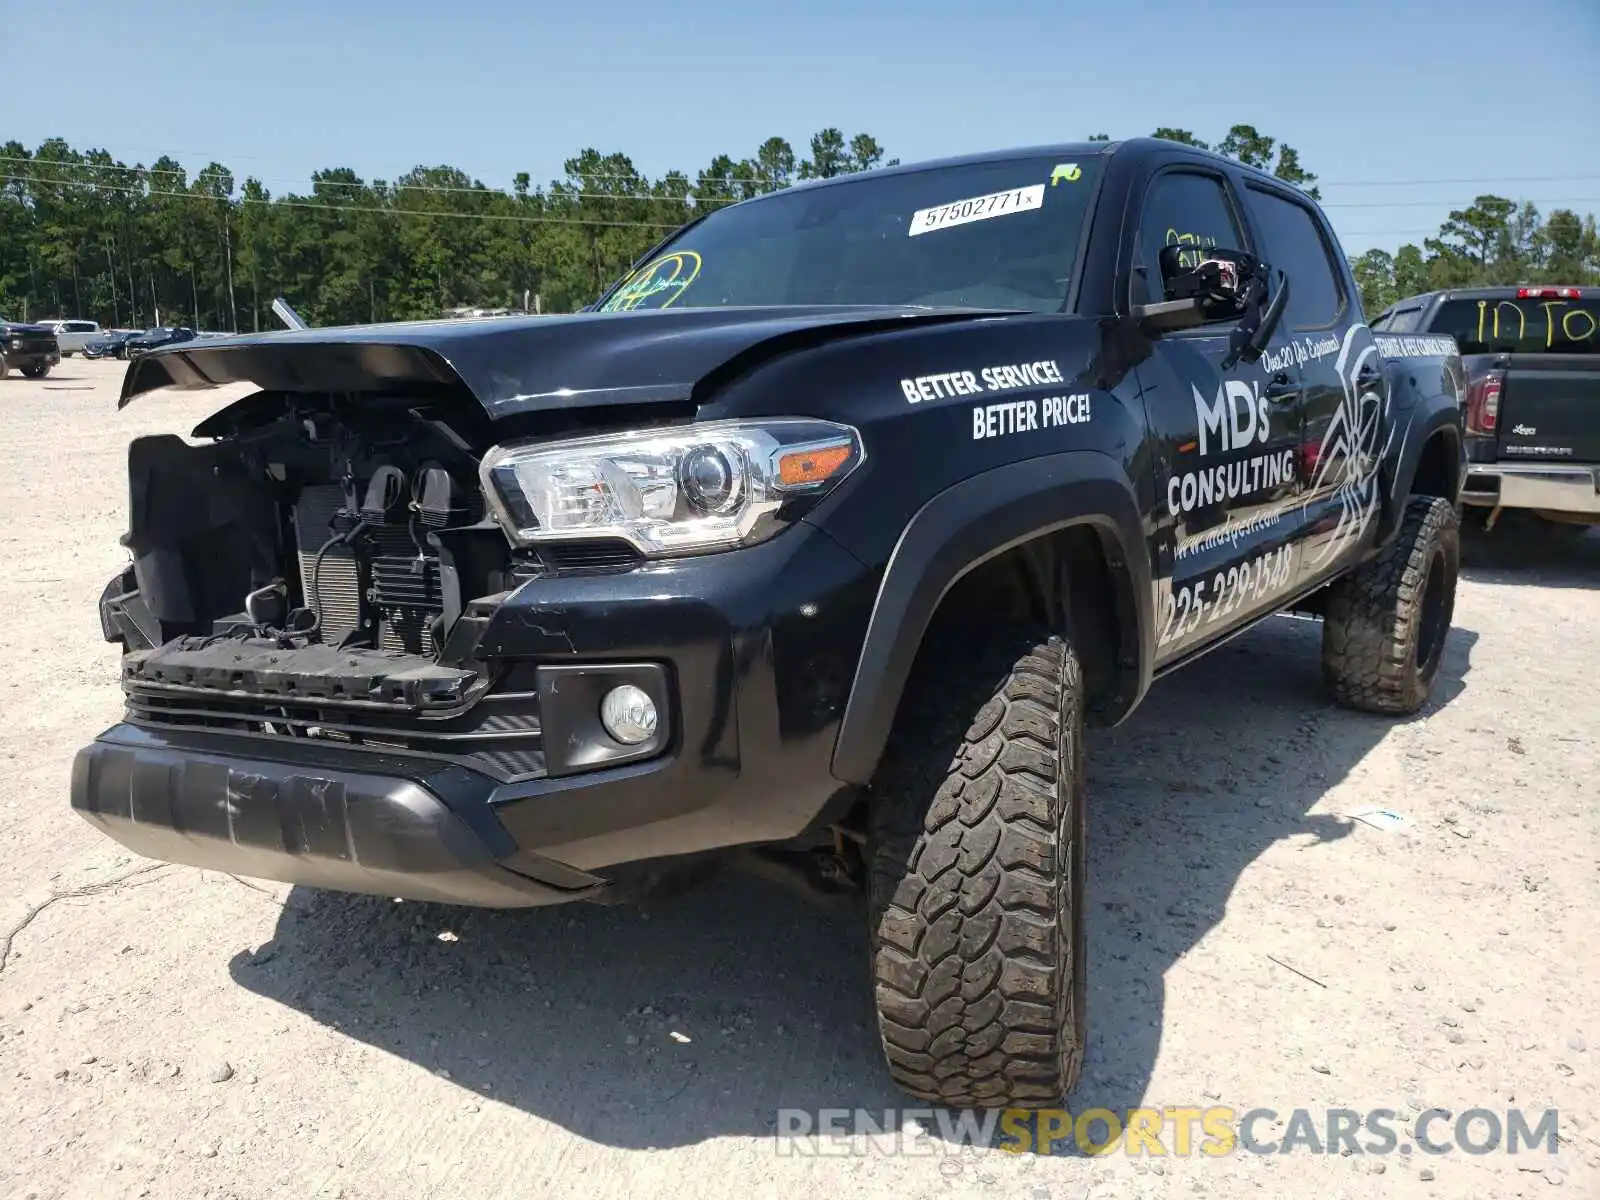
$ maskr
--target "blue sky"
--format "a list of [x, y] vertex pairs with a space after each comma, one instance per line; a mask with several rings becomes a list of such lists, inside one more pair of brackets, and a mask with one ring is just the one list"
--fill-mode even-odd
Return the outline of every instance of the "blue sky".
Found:
[[1600, 213], [1600, 4], [1595, 0], [1479, 0], [1264, 4], [1251, 0], [1088, 4], [1034, 0], [815, 0], [797, 5], [758, 0], [618, 0], [596, 3], [253, 0], [247, 4], [82, 0], [48, 17], [46, 41], [24, 54], [13, 44], [0, 71], [0, 136], [33, 145], [51, 134], [143, 163], [168, 150], [194, 169], [215, 158], [279, 191], [305, 187], [312, 170], [340, 164], [386, 179], [421, 163], [455, 165], [497, 188], [525, 169], [539, 182], [560, 175], [562, 160], [585, 146], [626, 152], [646, 174], [698, 169], [723, 150], [741, 157], [777, 133], [800, 149], [824, 125], [871, 133], [903, 160], [1180, 125], [1214, 141], [1238, 121], [1292, 144], [1324, 182], [1323, 197], [1349, 253], [1420, 239], [1483, 190]]

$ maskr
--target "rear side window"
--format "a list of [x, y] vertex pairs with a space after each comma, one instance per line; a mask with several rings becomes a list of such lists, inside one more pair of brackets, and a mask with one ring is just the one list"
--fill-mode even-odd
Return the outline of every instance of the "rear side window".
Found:
[[1135, 303], [1161, 298], [1162, 290], [1157, 256], [1166, 245], [1186, 248], [1179, 261], [1184, 269], [1193, 269], [1204, 257], [1203, 251], [1215, 248], [1244, 250], [1242, 233], [1220, 178], [1208, 174], [1181, 170], [1162, 173], [1152, 183], [1144, 205], [1135, 263], [1142, 268], [1147, 293], [1143, 298], [1135, 297]]
[[1453, 334], [1463, 354], [1510, 352], [1519, 353], [1600, 354], [1600, 300], [1588, 299], [1570, 300], [1458, 299], [1444, 302], [1430, 323], [1429, 332]]
[[1285, 319], [1287, 327], [1298, 330], [1326, 328], [1337, 323], [1344, 311], [1345, 301], [1329, 245], [1309, 207], [1276, 193], [1251, 187], [1248, 201], [1264, 237], [1263, 257], [1271, 267], [1283, 270], [1289, 279], [1290, 292]]
[[1421, 306], [1412, 306], [1404, 309], [1397, 310], [1385, 326], [1385, 332], [1412, 332], [1416, 331], [1422, 309]]

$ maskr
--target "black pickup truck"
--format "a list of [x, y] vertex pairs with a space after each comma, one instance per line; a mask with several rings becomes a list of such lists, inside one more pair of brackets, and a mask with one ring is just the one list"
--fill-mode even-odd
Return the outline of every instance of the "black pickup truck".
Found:
[[59, 344], [52, 327], [0, 319], [0, 379], [14, 368], [27, 378], [43, 379], [61, 359]]
[[1429, 697], [1453, 614], [1462, 456], [1458, 357], [1446, 338], [1380, 352], [1328, 221], [1306, 196], [1263, 173], [1173, 142], [1145, 140], [997, 153], [808, 184], [712, 212], [667, 239], [584, 313], [561, 317], [295, 330], [167, 346], [130, 363], [121, 403], [154, 389], [251, 381], [258, 390], [177, 435], [131, 442], [130, 564], [99, 597], [105, 638], [121, 645], [126, 717], [76, 756], [70, 803], [85, 818], [141, 855], [306, 885], [489, 907], [636, 899], [739, 854], [807, 869], [821, 887], [858, 890], [870, 925], [874, 998], [890, 1073], [912, 1095], [955, 1106], [1052, 1105], [1076, 1082], [1085, 1042], [1085, 723], [1125, 719], [1156, 678], [1285, 608], [1323, 616], [1322, 670], [1340, 702], [1377, 713], [1414, 713]]
[[1505, 509], [1529, 514], [1577, 530], [1600, 523], [1600, 297], [1577, 286], [1538, 285], [1437, 291], [1400, 300], [1371, 323], [1382, 347], [1393, 336], [1412, 338], [1441, 334], [1454, 340], [1462, 356], [1467, 469], [1460, 500], [1491, 529]]

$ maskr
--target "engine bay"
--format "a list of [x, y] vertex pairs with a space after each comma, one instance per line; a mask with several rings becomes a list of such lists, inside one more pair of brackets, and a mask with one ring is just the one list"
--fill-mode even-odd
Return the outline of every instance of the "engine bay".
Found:
[[[124, 642], [124, 676], [159, 687], [312, 696], [413, 706], [443, 679], [435, 665], [470, 657], [470, 643], [451, 647], [450, 636], [469, 601], [514, 587], [511, 547], [484, 505], [471, 443], [414, 401], [349, 404], [256, 396], [200, 426], [216, 440], [197, 444], [171, 435], [141, 437], [129, 445], [131, 567], [101, 598], [107, 637]], [[463, 698], [463, 680], [442, 689], [457, 703]], [[286, 652], [299, 652], [292, 670], [283, 665]]]

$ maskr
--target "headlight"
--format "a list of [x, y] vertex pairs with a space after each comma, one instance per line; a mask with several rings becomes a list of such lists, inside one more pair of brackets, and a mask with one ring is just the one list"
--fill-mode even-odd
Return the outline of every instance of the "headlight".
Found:
[[777, 419], [758, 421], [729, 421], [494, 448], [483, 460], [481, 472], [485, 495], [510, 540], [523, 544], [610, 537], [625, 539], [648, 557], [732, 548], [760, 540], [776, 531], [778, 510], [787, 502], [817, 497], [835, 486], [864, 459], [859, 433], [848, 426], [808, 419]]

